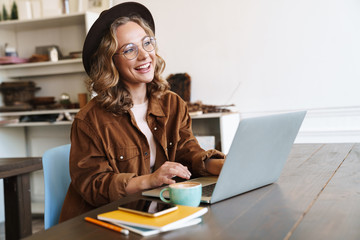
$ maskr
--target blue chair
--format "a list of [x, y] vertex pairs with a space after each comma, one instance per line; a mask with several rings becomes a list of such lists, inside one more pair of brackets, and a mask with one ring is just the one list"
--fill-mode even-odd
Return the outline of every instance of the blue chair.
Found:
[[47, 229], [54, 225], [58, 224], [59, 220], [60, 214], [67, 191], [70, 184], [69, 161], [70, 148], [70, 144], [67, 144], [50, 149], [46, 151], [43, 155], [42, 159], [44, 176], [45, 196], [44, 223], [44, 228]]

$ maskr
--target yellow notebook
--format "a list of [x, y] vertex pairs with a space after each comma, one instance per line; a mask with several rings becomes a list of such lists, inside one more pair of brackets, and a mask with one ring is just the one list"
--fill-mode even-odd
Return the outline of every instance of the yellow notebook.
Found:
[[104, 213], [97, 216], [99, 220], [109, 221], [115, 223], [122, 224], [126, 224], [131, 226], [140, 227], [151, 229], [157, 229], [161, 231], [165, 231], [180, 227], [182, 225], [186, 225], [187, 222], [193, 219], [201, 216], [205, 214], [209, 209], [202, 207], [193, 207], [178, 205], [178, 209], [170, 213], [161, 216], [155, 217], [149, 217], [137, 214], [119, 210]]

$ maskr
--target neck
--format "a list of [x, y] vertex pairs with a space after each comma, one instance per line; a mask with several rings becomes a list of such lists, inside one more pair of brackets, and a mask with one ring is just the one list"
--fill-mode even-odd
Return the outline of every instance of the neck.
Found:
[[136, 105], [141, 104], [145, 102], [146, 102], [147, 98], [146, 89], [146, 85], [144, 84], [143, 86], [138, 88], [132, 89], [130, 89], [130, 93], [134, 104]]

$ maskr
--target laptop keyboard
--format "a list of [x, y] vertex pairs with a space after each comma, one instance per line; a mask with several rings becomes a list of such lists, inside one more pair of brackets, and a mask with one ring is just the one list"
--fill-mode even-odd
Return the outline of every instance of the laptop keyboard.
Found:
[[205, 186], [202, 187], [202, 196], [209, 197], [211, 197], [215, 187], [216, 183], [215, 183]]

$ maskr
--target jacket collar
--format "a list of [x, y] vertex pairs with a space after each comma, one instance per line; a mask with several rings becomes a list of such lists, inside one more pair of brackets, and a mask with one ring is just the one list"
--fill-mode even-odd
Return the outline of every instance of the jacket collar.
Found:
[[155, 116], [161, 117], [165, 117], [165, 115], [163, 111], [162, 107], [160, 103], [159, 98], [155, 97], [156, 96], [151, 96], [149, 100], [148, 110], [148, 114], [151, 114]]

